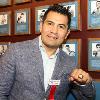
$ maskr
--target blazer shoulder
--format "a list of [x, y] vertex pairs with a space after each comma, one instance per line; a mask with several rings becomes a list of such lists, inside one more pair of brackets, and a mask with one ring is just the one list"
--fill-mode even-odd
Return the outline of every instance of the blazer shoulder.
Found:
[[33, 47], [33, 46], [38, 44], [38, 38], [35, 38], [35, 39], [23, 41], [14, 43], [10, 43], [12, 44], [10, 46], [15, 48], [17, 49], [24, 48], [22, 49], [26, 48]]

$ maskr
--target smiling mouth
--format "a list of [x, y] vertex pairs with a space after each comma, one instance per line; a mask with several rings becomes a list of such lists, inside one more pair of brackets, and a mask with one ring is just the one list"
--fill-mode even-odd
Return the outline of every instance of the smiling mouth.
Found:
[[54, 35], [47, 35], [48, 37], [54, 39], [58, 39], [58, 37]]

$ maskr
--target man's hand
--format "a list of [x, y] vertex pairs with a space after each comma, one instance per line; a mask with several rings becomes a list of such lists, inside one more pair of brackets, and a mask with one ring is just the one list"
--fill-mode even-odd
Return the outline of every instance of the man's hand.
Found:
[[74, 69], [70, 75], [69, 79], [70, 81], [76, 83], [74, 84], [84, 85], [89, 83], [93, 80], [92, 79], [89, 74], [81, 69]]

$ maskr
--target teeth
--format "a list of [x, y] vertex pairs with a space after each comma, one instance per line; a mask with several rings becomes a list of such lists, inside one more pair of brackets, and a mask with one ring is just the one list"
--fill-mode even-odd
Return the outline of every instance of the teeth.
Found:
[[56, 39], [58, 38], [54, 37], [52, 38]]
[[47, 36], [54, 39], [57, 39], [57, 37], [50, 35]]

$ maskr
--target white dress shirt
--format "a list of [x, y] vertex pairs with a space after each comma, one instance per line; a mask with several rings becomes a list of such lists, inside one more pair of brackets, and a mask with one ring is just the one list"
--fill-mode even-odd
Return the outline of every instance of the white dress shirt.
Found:
[[44, 75], [44, 82], [45, 92], [48, 86], [49, 80], [51, 79], [54, 69], [57, 57], [57, 55], [59, 51], [59, 49], [56, 50], [55, 54], [51, 55], [53, 56], [48, 57], [48, 56], [45, 49], [42, 45], [41, 35], [40, 37], [39, 35], [39, 48], [41, 52], [43, 61]]

